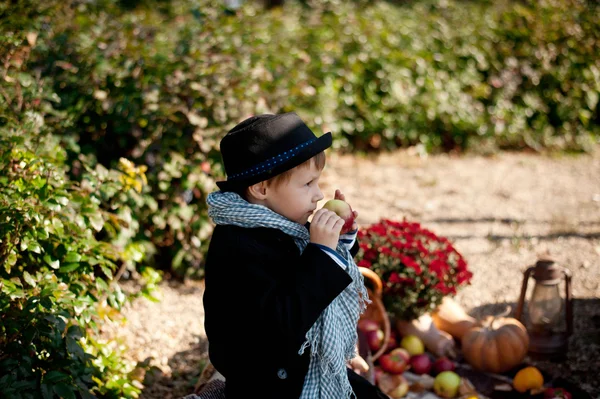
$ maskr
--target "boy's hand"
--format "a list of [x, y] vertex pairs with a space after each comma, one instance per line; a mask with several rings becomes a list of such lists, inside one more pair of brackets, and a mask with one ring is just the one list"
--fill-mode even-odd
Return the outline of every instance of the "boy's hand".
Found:
[[[334, 199], [338, 199], [346, 202], [345, 197], [341, 192], [339, 189], [336, 189], [334, 197]], [[355, 231], [358, 229], [358, 225], [356, 221], [356, 220], [358, 216], [358, 212], [354, 210], [353, 209], [354, 219], [355, 220], [351, 228], [351, 231]]]
[[366, 373], [369, 369], [368, 363], [359, 355], [358, 355], [349, 361], [349, 367], [354, 371], [359, 374], [364, 373]]
[[323, 245], [336, 250], [337, 245], [341, 229], [344, 224], [344, 220], [341, 218], [334, 212], [321, 208], [315, 212], [310, 225], [310, 242]]

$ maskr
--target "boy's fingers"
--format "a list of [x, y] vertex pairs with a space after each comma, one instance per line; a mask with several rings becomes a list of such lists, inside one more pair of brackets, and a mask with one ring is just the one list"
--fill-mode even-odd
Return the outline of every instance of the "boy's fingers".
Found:
[[338, 217], [334, 212], [324, 209], [322, 209], [317, 212], [319, 213], [315, 215], [316, 223], [325, 225], [330, 222], [330, 220], [334, 217]]
[[343, 221], [338, 215], [333, 212], [331, 212], [326, 220], [326, 224], [332, 226], [333, 226], [339, 221]]
[[318, 224], [321, 220], [324, 214], [325, 214], [329, 211], [325, 209], [320, 209], [315, 212], [315, 213], [312, 220], [312, 223]]
[[344, 221], [344, 220], [338, 217], [338, 218], [331, 226], [332, 229], [339, 233], [341, 230], [345, 222]]

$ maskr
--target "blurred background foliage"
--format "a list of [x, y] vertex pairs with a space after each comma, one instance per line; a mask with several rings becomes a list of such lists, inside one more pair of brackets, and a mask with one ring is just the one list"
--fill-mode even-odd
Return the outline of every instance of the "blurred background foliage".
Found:
[[[224, 176], [217, 142], [235, 123], [252, 114], [297, 111], [318, 133], [331, 130], [337, 151], [364, 152], [418, 146], [426, 152], [519, 150], [583, 152], [592, 150], [600, 139], [600, 14], [597, 2], [580, 0], [416, 1], [291, 0], [276, 8], [250, 1], [162, 0], [17, 0], [0, 2], [0, 391], [9, 397], [135, 397], [140, 393], [139, 367], [124, 361], [117, 343], [101, 341], [97, 328], [104, 318], [119, 319], [119, 308], [131, 297], [142, 295], [152, 298], [152, 290], [163, 276], [202, 277], [203, 256], [212, 230], [206, 212], [205, 197]], [[137, 287], [126, 294], [116, 281], [128, 279]]]

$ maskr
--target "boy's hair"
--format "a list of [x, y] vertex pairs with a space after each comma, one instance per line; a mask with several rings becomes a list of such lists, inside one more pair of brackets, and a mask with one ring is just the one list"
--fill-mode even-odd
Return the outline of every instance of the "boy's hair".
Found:
[[267, 185], [277, 187], [289, 181], [295, 169], [307, 168], [314, 164], [317, 169], [321, 170], [325, 167], [326, 157], [324, 152], [321, 152], [299, 165], [267, 180]]
[[[326, 156], [324, 150], [306, 161], [271, 178], [266, 180], [267, 186], [272, 187], [277, 187], [288, 182], [289, 182], [294, 170], [297, 169], [309, 167], [312, 163], [318, 170], [323, 170], [326, 162]], [[245, 199], [247, 199], [248, 187], [247, 187], [234, 191]]]

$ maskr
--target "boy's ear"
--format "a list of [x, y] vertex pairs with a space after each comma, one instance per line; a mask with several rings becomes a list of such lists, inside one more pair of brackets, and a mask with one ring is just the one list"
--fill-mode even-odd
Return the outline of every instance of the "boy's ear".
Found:
[[266, 181], [262, 181], [262, 182], [257, 183], [248, 187], [248, 194], [254, 198], [259, 200], [263, 200], [266, 198], [267, 194], [267, 186]]

